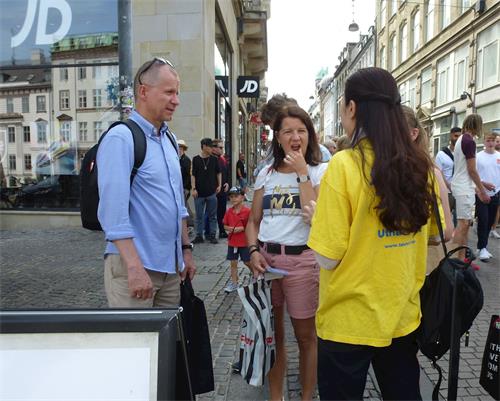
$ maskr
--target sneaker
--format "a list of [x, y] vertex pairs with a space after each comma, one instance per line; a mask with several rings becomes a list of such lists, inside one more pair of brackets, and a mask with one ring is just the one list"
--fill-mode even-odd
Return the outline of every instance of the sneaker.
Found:
[[490, 237], [497, 238], [495, 239], [500, 239], [500, 234], [495, 230], [491, 230], [490, 233]]
[[238, 283], [233, 283], [235, 282], [230, 281], [226, 286], [224, 290], [226, 293], [230, 293], [236, 291], [238, 288]]
[[479, 250], [479, 259], [484, 262], [486, 262], [490, 259], [492, 255], [488, 252], [486, 248], [483, 248]]
[[239, 374], [241, 371], [241, 366], [240, 361], [236, 361], [238, 362], [234, 362], [231, 366], [233, 374]]
[[194, 240], [191, 242], [194, 244], [203, 243], [204, 241], [203, 237], [201, 236], [196, 236]]
[[212, 237], [210, 237], [209, 240], [210, 243], [213, 244], [218, 244], [218, 240], [214, 237], [216, 236]]

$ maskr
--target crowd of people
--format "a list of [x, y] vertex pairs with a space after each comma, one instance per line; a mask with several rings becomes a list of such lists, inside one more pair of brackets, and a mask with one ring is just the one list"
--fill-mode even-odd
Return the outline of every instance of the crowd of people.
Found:
[[[491, 131], [484, 134], [484, 150], [476, 154], [475, 139], [483, 133], [480, 115], [467, 115], [462, 127], [451, 129], [450, 144], [431, 159], [427, 134], [410, 108], [402, 106], [396, 82], [388, 71], [378, 68], [359, 69], [347, 79], [339, 115], [346, 135], [321, 147], [310, 116], [291, 98], [283, 94], [273, 96], [261, 111], [261, 120], [274, 129], [268, 154], [256, 168], [251, 209], [246, 206], [247, 175], [244, 154], [240, 154], [235, 173], [238, 184], [230, 188], [228, 166], [221, 140], [202, 138], [200, 153], [189, 160], [185, 141], [177, 138], [175, 147], [168, 124], [178, 104], [179, 76], [167, 60], [153, 59], [140, 67], [135, 78], [136, 109], [130, 117], [142, 127], [147, 139], [147, 155], [132, 184], [129, 177], [134, 161], [132, 139], [121, 125], [112, 129], [102, 142], [98, 152], [100, 204], [99, 217], [106, 236], [105, 269], [106, 294], [111, 307], [178, 306], [180, 280], [193, 277], [196, 271], [187, 226], [195, 222], [195, 243], [216, 242], [227, 237], [227, 254], [232, 276], [225, 290], [233, 293], [238, 287], [238, 260], [242, 260], [256, 278], [270, 266], [287, 271], [285, 277], [271, 281], [277, 358], [268, 375], [271, 400], [281, 400], [286, 369], [285, 314], [289, 314], [299, 349], [299, 372], [303, 400], [311, 400], [317, 385], [321, 400], [362, 400], [369, 365], [372, 364], [384, 399], [421, 399], [415, 334], [421, 319], [419, 291], [429, 270], [428, 248], [440, 243], [434, 209], [436, 201], [446, 240], [467, 245], [467, 233], [476, 209], [479, 259], [486, 261], [493, 257], [487, 249], [489, 235], [497, 237], [500, 178], [500, 137]], [[188, 208], [189, 198], [194, 198], [195, 214]]]

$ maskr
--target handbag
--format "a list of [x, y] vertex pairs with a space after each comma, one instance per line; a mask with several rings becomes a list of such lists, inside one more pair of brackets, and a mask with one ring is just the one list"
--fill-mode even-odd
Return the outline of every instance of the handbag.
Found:
[[190, 279], [186, 278], [180, 285], [181, 297], [182, 317], [188, 360], [189, 369], [193, 394], [200, 394], [212, 391], [214, 390], [214, 380], [210, 337], [206, 311], [203, 300], [195, 295]]
[[432, 395], [433, 400], [437, 400], [442, 379], [442, 370], [436, 362], [450, 349], [450, 368], [448, 394], [448, 400], [456, 399], [458, 377], [460, 337], [467, 332], [465, 345], [468, 346], [468, 332], [475, 318], [483, 306], [483, 293], [481, 285], [470, 265], [472, 261], [466, 262], [452, 256], [461, 249], [471, 250], [467, 247], [458, 247], [448, 252], [445, 243], [436, 196], [434, 194], [434, 203], [433, 207], [443, 249], [445, 256], [440, 262], [437, 268], [428, 275], [420, 292], [420, 299], [422, 316], [421, 323], [417, 332], [417, 342], [421, 352], [432, 361], [433, 367], [438, 370], [439, 378]]
[[240, 336], [241, 374], [247, 383], [254, 386], [260, 386], [264, 385], [264, 381], [267, 374], [274, 364], [275, 358], [275, 342], [273, 318], [271, 299], [271, 293], [269, 281], [260, 279], [248, 285], [238, 289], [238, 294], [243, 304], [244, 310]]
[[500, 365], [500, 319], [499, 315], [492, 315], [482, 361], [482, 365], [479, 382], [484, 389], [496, 400], [500, 400], [500, 371], [499, 373]]

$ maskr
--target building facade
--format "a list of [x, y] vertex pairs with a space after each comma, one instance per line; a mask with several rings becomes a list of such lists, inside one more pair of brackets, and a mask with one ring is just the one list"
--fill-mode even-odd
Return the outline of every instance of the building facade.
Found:
[[376, 25], [377, 29], [377, 65], [390, 71], [398, 82], [402, 101], [416, 110], [417, 114], [432, 136], [431, 149], [435, 155], [441, 147], [448, 145], [450, 127], [460, 126], [466, 115], [475, 112], [482, 116], [484, 123], [484, 131], [500, 129], [500, 0], [481, 0], [474, 2], [467, 0], [426, 0], [415, 2], [396, 0], [381, 0], [377, 5]]
[[[24, 0], [11, 9], [12, 27], [7, 22], [1, 29], [11, 40], [2, 44], [0, 66], [0, 139], [2, 182], [2, 224], [6, 224], [6, 215], [21, 207], [25, 210], [54, 209], [72, 210], [78, 218], [78, 177], [81, 158], [113, 121], [120, 117], [120, 84], [128, 84], [140, 65], [154, 57], [166, 58], [173, 63], [180, 76], [180, 105], [170, 125], [177, 136], [189, 145], [188, 155], [193, 156], [200, 151], [200, 139], [206, 137], [224, 139], [233, 177], [239, 152], [246, 153], [249, 171], [255, 165], [263, 128], [255, 113], [266, 98], [265, 75], [267, 68], [267, 23], [270, 13], [270, 0], [137, 0], [130, 2], [128, 24], [125, 34], [130, 35], [131, 75], [119, 77], [125, 69], [119, 48], [120, 36], [124, 32], [118, 21], [120, 0], [78, 2], [74, 0], [66, 0], [70, 9], [61, 10], [61, 22], [48, 13], [46, 26], [61, 26], [51, 35], [40, 36], [40, 20], [34, 17], [29, 28], [28, 0]], [[42, 193], [57, 192], [57, 201], [35, 202], [23, 193], [34, 189], [42, 199]], [[32, 51], [32, 61], [24, 55]], [[52, 187], [47, 192], [36, 187]], [[23, 35], [30, 30], [37, 35]]]

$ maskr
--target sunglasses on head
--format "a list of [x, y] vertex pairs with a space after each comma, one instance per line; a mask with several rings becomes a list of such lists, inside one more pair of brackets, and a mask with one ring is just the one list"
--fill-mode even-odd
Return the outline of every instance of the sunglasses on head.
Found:
[[170, 66], [171, 68], [175, 69], [174, 65], [169, 61], [165, 59], [157, 57], [155, 57], [149, 62], [143, 70], [138, 76], [138, 81], [140, 85], [143, 85], [142, 81], [141, 83], [141, 78], [153, 65], [157, 63]]

